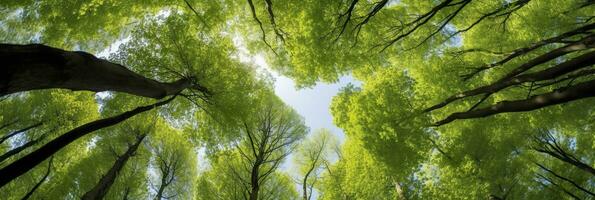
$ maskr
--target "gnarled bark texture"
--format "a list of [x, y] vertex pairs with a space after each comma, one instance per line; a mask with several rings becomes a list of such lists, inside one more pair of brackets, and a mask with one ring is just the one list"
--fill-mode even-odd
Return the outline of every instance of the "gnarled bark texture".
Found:
[[103, 91], [113, 91], [129, 93], [134, 95], [159, 99], [169, 95], [172, 95], [192, 86], [190, 79], [184, 78], [171, 83], [166, 83], [147, 78], [128, 69], [124, 66], [101, 59], [83, 51], [68, 51], [39, 44], [20, 45], [8, 44], [0, 44], [0, 59], [3, 63], [0, 76], [0, 96], [18, 92], [41, 89], [58, 88], [74, 90], [85, 90], [98, 92]]

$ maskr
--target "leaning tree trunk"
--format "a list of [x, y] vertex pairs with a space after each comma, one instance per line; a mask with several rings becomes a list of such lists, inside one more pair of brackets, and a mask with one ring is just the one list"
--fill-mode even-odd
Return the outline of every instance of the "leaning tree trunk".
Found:
[[113, 184], [126, 163], [134, 154], [137, 150], [140, 144], [146, 136], [146, 134], [144, 134], [138, 138], [136, 142], [131, 146], [129, 146], [127, 151], [122, 155], [120, 155], [112, 166], [108, 171], [92, 189], [83, 195], [81, 199], [86, 200], [90, 200], [103, 199], [108, 192], [110, 188]]
[[166, 83], [147, 78], [128, 69], [124, 66], [101, 59], [83, 51], [68, 51], [39, 44], [22, 45], [6, 44], [0, 44], [0, 59], [2, 63], [0, 78], [0, 96], [18, 92], [41, 89], [58, 88], [74, 90], [85, 90], [98, 92], [103, 91], [113, 91], [129, 93], [134, 95], [158, 99], [175, 94], [191, 86], [191, 80], [186, 78], [170, 83]]
[[115, 116], [90, 122], [71, 130], [49, 142], [43, 146], [36, 150], [10, 164], [0, 170], [0, 188], [21, 175], [27, 172], [60, 150], [77, 139], [97, 130], [115, 125], [129, 118], [141, 113], [151, 110], [156, 107], [164, 105], [168, 103], [176, 97], [176, 95], [166, 100], [150, 105], [139, 107]]

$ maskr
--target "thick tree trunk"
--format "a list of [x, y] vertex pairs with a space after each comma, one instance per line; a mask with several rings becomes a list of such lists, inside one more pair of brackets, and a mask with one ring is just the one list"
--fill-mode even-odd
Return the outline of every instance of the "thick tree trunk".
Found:
[[170, 83], [165, 83], [144, 77], [122, 66], [94, 56], [88, 53], [79, 51], [68, 51], [39, 44], [22, 45], [0, 44], [0, 59], [2, 63], [0, 78], [0, 96], [17, 92], [41, 89], [58, 88], [74, 90], [85, 90], [98, 92], [103, 91], [113, 91], [129, 93], [134, 95], [158, 99], [175, 94], [191, 86], [191, 80], [183, 79]]
[[137, 139], [136, 143], [128, 147], [128, 150], [124, 154], [119, 156], [112, 166], [108, 171], [92, 189], [83, 195], [81, 199], [86, 200], [90, 200], [103, 199], [108, 192], [110, 188], [113, 184], [126, 163], [134, 154], [143, 140], [147, 136], [144, 134]]
[[116, 116], [98, 120], [82, 125], [58, 137], [31, 153], [8, 165], [0, 170], [0, 188], [21, 175], [27, 172], [57, 152], [61, 149], [79, 138], [84, 136], [94, 131], [104, 128], [112, 126], [138, 114], [151, 110], [156, 107], [164, 105], [168, 103], [177, 96], [173, 96], [166, 100], [150, 105], [139, 107]]

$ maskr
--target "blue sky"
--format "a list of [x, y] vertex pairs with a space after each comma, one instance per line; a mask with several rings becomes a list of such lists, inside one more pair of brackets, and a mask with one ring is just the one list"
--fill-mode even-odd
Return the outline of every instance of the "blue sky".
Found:
[[[329, 130], [338, 137], [340, 142], [344, 142], [345, 136], [342, 130], [334, 125], [332, 116], [330, 112], [330, 106], [332, 99], [339, 91], [343, 87], [350, 83], [360, 87], [361, 82], [350, 76], [341, 77], [336, 83], [326, 83], [318, 82], [314, 87], [300, 89], [296, 88], [294, 81], [271, 70], [269, 66], [262, 55], [252, 54], [247, 50], [238, 36], [234, 42], [239, 51], [238, 59], [243, 62], [253, 64], [261, 70], [265, 71], [271, 75], [275, 80], [274, 89], [277, 96], [294, 109], [304, 118], [306, 125], [310, 128], [311, 132], [324, 128]], [[115, 42], [103, 51], [96, 55], [100, 57], [108, 57], [109, 54], [115, 52], [121, 44], [128, 42], [131, 38], [125, 38]], [[293, 159], [291, 154], [281, 166], [281, 170], [288, 172], [290, 174], [295, 175]], [[204, 149], [201, 149], [197, 152], [198, 156], [198, 161], [199, 168], [204, 168], [207, 164], [204, 159]], [[317, 195], [312, 196], [316, 199]], [[103, 95], [99, 94], [100, 98]]]
[[[329, 130], [338, 137], [341, 143], [345, 141], [345, 136], [342, 130], [334, 125], [332, 116], [330, 110], [332, 99], [339, 91], [343, 87], [350, 83], [360, 87], [361, 82], [355, 79], [351, 76], [345, 76], [340, 78], [337, 82], [332, 84], [319, 82], [314, 86], [310, 88], [304, 88], [300, 89], [296, 88], [295, 82], [289, 78], [272, 71], [262, 56], [258, 55], [250, 57], [244, 54], [240, 59], [246, 62], [251, 62], [258, 66], [260, 69], [265, 70], [272, 75], [275, 80], [274, 89], [277, 96], [294, 109], [303, 117], [307, 126], [310, 127], [310, 133], [322, 128]], [[295, 167], [295, 161], [291, 153], [280, 167], [280, 170], [287, 172], [291, 176], [298, 180], [301, 178], [296, 174]], [[312, 199], [318, 199], [318, 192], [313, 190]], [[301, 185], [296, 181], [296, 190], [301, 193]]]
[[344, 137], [342, 130], [334, 125], [332, 122], [332, 116], [330, 112], [330, 105], [333, 97], [338, 93], [339, 89], [351, 82], [352, 83], [356, 82], [351, 76], [342, 77], [337, 83], [331, 84], [320, 83], [313, 87], [298, 90], [292, 80], [286, 77], [281, 76], [277, 76], [275, 84], [275, 93], [287, 104], [294, 108], [298, 113], [304, 117], [306, 125], [311, 128], [312, 131], [323, 128], [329, 129], [333, 133], [339, 136], [342, 141]]
[[263, 69], [269, 72], [275, 79], [274, 88], [276, 95], [280, 97], [283, 101], [297, 111], [304, 119], [307, 126], [313, 131], [323, 128], [327, 129], [338, 136], [341, 142], [344, 138], [343, 131], [332, 123], [332, 116], [330, 112], [330, 106], [332, 99], [339, 91], [343, 87], [350, 83], [357, 85], [361, 83], [351, 76], [345, 76], [340, 78], [338, 82], [332, 84], [319, 82], [314, 86], [310, 88], [304, 88], [300, 89], [296, 88], [294, 81], [287, 77], [282, 76], [275, 72], [270, 70], [270, 68], [262, 56], [257, 55], [257, 56], [252, 57], [252, 62]]

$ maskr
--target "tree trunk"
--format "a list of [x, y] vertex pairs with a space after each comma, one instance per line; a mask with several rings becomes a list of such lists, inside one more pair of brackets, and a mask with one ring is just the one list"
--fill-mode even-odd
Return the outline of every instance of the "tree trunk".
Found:
[[305, 200], [309, 200], [308, 195], [307, 186], [307, 182], [308, 174], [311, 172], [308, 172], [305, 177], [302, 184], [303, 195], [303, 199]]
[[108, 192], [110, 188], [113, 184], [126, 163], [134, 154], [143, 140], [147, 136], [144, 134], [137, 139], [136, 143], [131, 146], [129, 146], [127, 151], [123, 155], [119, 156], [113, 165], [109, 170], [92, 189], [83, 195], [81, 199], [86, 200], [90, 200], [103, 199]]
[[0, 44], [0, 59], [3, 63], [0, 76], [0, 96], [18, 92], [41, 89], [58, 88], [74, 90], [85, 90], [98, 92], [103, 91], [113, 91], [129, 93], [134, 95], [158, 99], [175, 94], [191, 86], [191, 80], [184, 78], [171, 83], [165, 83], [144, 77], [132, 71], [121, 65], [104, 60], [82, 51], [68, 51], [39, 44], [22, 45]]
[[168, 175], [169, 175], [169, 167], [168, 170], [166, 173], [162, 174], [161, 183], [159, 188], [156, 194], [155, 199], [156, 200], [161, 200], [163, 196], [164, 191], [167, 186], [168, 185], [166, 180]]
[[424, 110], [424, 112], [429, 112], [443, 107], [457, 100], [483, 94], [490, 94], [495, 93], [505, 88], [526, 82], [547, 80], [555, 78], [579, 69], [591, 66], [595, 63], [595, 53], [593, 52], [586, 53], [555, 66], [536, 72], [528, 74], [520, 75], [519, 74], [533, 67], [558, 58], [566, 53], [583, 49], [593, 45], [595, 42], [595, 36], [591, 36], [575, 44], [565, 46], [542, 55], [523, 64], [515, 69], [504, 77], [493, 83], [472, 89], [449, 97], [444, 101]]
[[259, 169], [260, 165], [258, 164], [257, 164], [252, 168], [251, 177], [251, 185], [250, 200], [258, 200], [258, 196], [259, 190], [260, 189], [258, 180], [259, 178]]
[[80, 126], [64, 134], [49, 142], [35, 151], [25, 156], [3, 168], [0, 171], [0, 188], [33, 168], [37, 165], [45, 160], [61, 149], [79, 138], [84, 136], [94, 131], [104, 128], [112, 126], [138, 114], [151, 110], [156, 107], [164, 105], [168, 103], [176, 97], [176, 95], [166, 100], [151, 105], [139, 107], [116, 116], [98, 120]]

